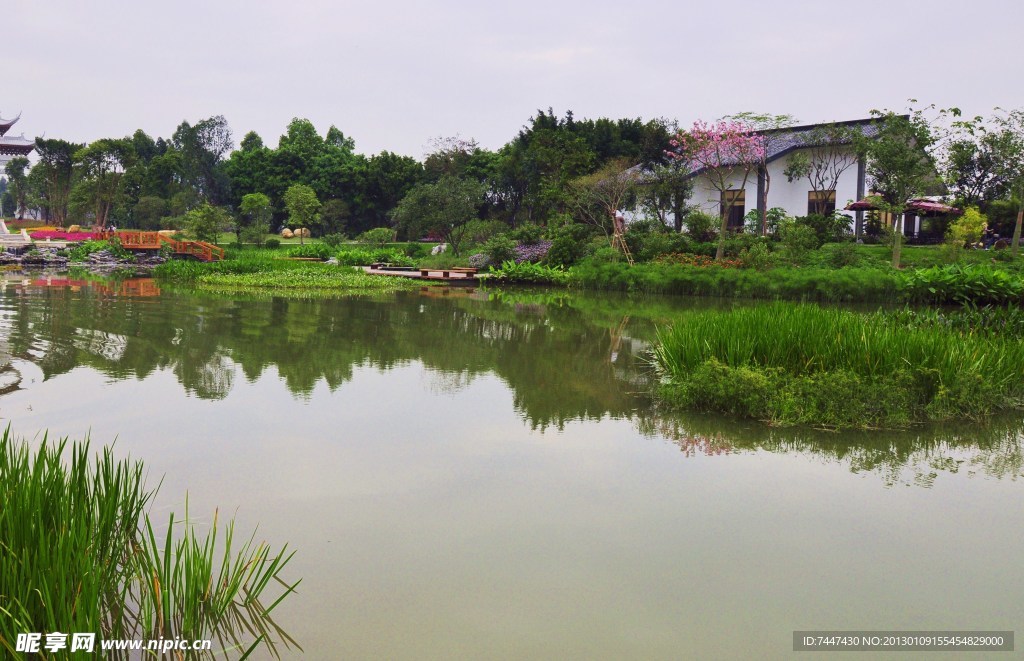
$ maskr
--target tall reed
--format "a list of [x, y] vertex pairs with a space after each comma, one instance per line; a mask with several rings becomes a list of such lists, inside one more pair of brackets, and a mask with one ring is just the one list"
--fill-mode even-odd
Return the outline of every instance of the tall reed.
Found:
[[[225, 538], [219, 539], [217, 519], [208, 533], [202, 534], [186, 519], [183, 531], [176, 530], [173, 514], [161, 543], [145, 511], [155, 494], [144, 485], [142, 463], [115, 459], [109, 447], [91, 458], [89, 442], [50, 441], [46, 436], [34, 451], [28, 443], [13, 438], [8, 427], [0, 438], [0, 650], [14, 657], [18, 634], [57, 632], [95, 633], [99, 639], [218, 639], [221, 653], [242, 657], [260, 645], [275, 655], [277, 643], [295, 644], [271, 619], [271, 610], [296, 588], [283, 582], [280, 575], [292, 556], [286, 549], [274, 553], [264, 544], [253, 545], [253, 537], [239, 547], [233, 545], [233, 523], [227, 523]], [[282, 593], [267, 607], [260, 602], [275, 582]], [[191, 658], [213, 658], [213, 650]]]
[[[828, 387], [835, 387], [835, 397], [892, 398], [884, 403], [885, 416], [892, 415], [891, 402], [899, 400], [906, 409], [906, 422], [924, 418], [973, 417], [998, 409], [1018, 407], [1024, 399], [1024, 343], [999, 337], [971, 335], [936, 326], [911, 327], [884, 313], [864, 314], [806, 304], [778, 303], [736, 310], [690, 312], [681, 316], [672, 328], [661, 332], [653, 355], [667, 382], [680, 387], [675, 396], [686, 402], [706, 401], [707, 388], [755, 389], [754, 405], [738, 408], [782, 422], [781, 409], [801, 405], [794, 399], [822, 397]], [[820, 403], [824, 408], [854, 410], [842, 402]], [[726, 391], [713, 398], [717, 408], [730, 401]], [[837, 375], [841, 375], [842, 387], [837, 386]]]

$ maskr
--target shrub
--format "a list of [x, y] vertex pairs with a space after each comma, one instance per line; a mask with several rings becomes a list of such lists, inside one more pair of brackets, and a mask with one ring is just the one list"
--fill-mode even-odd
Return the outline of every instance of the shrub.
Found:
[[378, 227], [364, 232], [357, 237], [357, 242], [364, 244], [382, 247], [388, 243], [393, 242], [395, 237], [395, 231], [387, 227]]
[[[787, 216], [785, 209], [778, 207], [774, 207], [767, 210], [766, 215], [766, 223], [768, 236], [777, 235], [779, 223], [785, 220]], [[755, 207], [745, 214], [744, 221], [746, 232], [756, 236], [761, 236], [761, 220], [760, 213]]]
[[713, 240], [717, 235], [721, 222], [720, 218], [700, 210], [693, 210], [684, 217], [683, 221], [686, 227], [687, 234], [695, 241], [700, 242], [708, 242]]
[[488, 255], [484, 253], [477, 253], [469, 256], [468, 261], [469, 266], [473, 268], [482, 269], [489, 266], [493, 263]]
[[516, 254], [516, 244], [512, 239], [505, 235], [497, 235], [488, 240], [481, 248], [483, 253], [487, 255], [491, 263], [495, 263], [499, 264], [515, 258]]
[[682, 266], [710, 267], [733, 268], [742, 266], [741, 261], [736, 259], [728, 259], [716, 260], [710, 256], [681, 253], [673, 253], [660, 256], [654, 260], [655, 263]]
[[782, 256], [788, 261], [795, 264], [800, 264], [806, 261], [808, 253], [821, 245], [820, 239], [814, 229], [810, 226], [793, 221], [789, 221], [781, 224], [779, 229], [782, 246]]
[[501, 267], [492, 271], [492, 278], [499, 281], [535, 284], [567, 284], [570, 279], [570, 273], [558, 266], [549, 266], [528, 262], [516, 262], [511, 260], [502, 263]]
[[541, 240], [534, 243], [521, 243], [516, 246], [514, 260], [517, 262], [532, 262], [536, 263], [544, 260], [551, 246], [551, 241]]
[[952, 264], [921, 269], [906, 270], [902, 275], [902, 286], [908, 299], [943, 304], [953, 303], [978, 305], [1017, 303], [1024, 302], [1024, 280], [1021, 275], [987, 265], [980, 264], [970, 265]]
[[354, 247], [352, 248], [344, 249], [336, 253], [335, 257], [340, 265], [363, 266], [378, 263], [384, 263], [396, 266], [415, 266], [417, 262], [400, 251], [392, 248], [377, 248], [373, 249]]
[[288, 257], [305, 258], [316, 258], [326, 260], [332, 255], [332, 248], [325, 243], [319, 241], [308, 244], [290, 247], [286, 253]]
[[280, 239], [276, 238], [270, 238], [265, 241], [264, 246], [269, 249], [277, 249], [281, 244]]
[[776, 255], [772, 253], [768, 245], [763, 242], [759, 242], [744, 250], [740, 253], [739, 260], [743, 267], [761, 270], [772, 268], [778, 265], [778, 259]]
[[514, 230], [509, 234], [510, 238], [515, 241], [522, 244], [534, 244], [540, 242], [543, 236], [543, 227], [532, 223], [524, 223]]
[[817, 237], [819, 247], [823, 243], [841, 240], [849, 231], [851, 217], [844, 214], [836, 212], [828, 215], [818, 214], [813, 214], [795, 219], [796, 224], [803, 225], [812, 229]]
[[475, 219], [466, 224], [464, 235], [465, 240], [474, 245], [479, 245], [484, 244], [496, 236], [506, 233], [509, 229], [508, 225], [498, 220], [485, 220]]
[[987, 226], [987, 217], [979, 212], [978, 207], [972, 206], [966, 209], [962, 215], [950, 224], [947, 230], [947, 241], [959, 247], [979, 243]]
[[833, 268], [840, 268], [856, 266], [860, 263], [861, 257], [855, 244], [848, 242], [833, 244], [822, 247], [820, 251], [823, 263]]
[[901, 287], [900, 273], [894, 271], [864, 268], [847, 268], [840, 271], [822, 268], [777, 268], [763, 271], [736, 268], [679, 266], [654, 263], [638, 264], [632, 267], [620, 262], [601, 262], [594, 256], [573, 267], [573, 282], [586, 288], [733, 298], [803, 299], [825, 301], [891, 301], [899, 298]]
[[550, 230], [548, 235], [552, 242], [545, 261], [551, 265], [560, 265], [566, 267], [570, 266], [593, 252], [593, 247], [588, 241], [595, 235], [593, 226], [577, 223], [569, 223]]
[[639, 233], [633, 231], [632, 226], [625, 236], [627, 243], [635, 258], [641, 261], [648, 261], [661, 255], [688, 252], [690, 248], [690, 240], [682, 233], [660, 231]]
[[322, 236], [320, 240], [326, 245], [331, 248], [336, 249], [345, 243], [346, 239], [345, 235], [341, 233], [330, 233]]

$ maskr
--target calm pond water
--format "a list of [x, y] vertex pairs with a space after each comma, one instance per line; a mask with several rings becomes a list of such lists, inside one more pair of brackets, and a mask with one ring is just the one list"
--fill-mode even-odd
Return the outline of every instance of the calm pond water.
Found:
[[284, 297], [228, 298], [162, 290], [147, 282], [95, 286], [56, 277], [7, 280], [0, 299], [0, 416], [20, 435], [90, 436], [146, 463], [152, 485], [164, 477], [154, 519], [185, 507], [208, 521], [216, 507], [235, 512], [241, 529], [298, 550], [288, 575], [305, 579], [277, 618], [313, 659], [532, 658], [675, 659], [787, 658], [795, 629], [1024, 629], [1022, 419], [890, 433], [839, 434], [775, 429], [713, 417], [660, 415], [651, 404], [644, 352], [659, 326], [690, 302], [680, 299], [434, 289], [384, 298], [297, 300]]

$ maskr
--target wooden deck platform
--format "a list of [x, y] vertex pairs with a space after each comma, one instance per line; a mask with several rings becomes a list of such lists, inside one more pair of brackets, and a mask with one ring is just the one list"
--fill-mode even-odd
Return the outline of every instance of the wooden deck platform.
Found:
[[487, 275], [478, 275], [478, 269], [457, 267], [447, 268], [392, 267], [381, 265], [373, 265], [363, 267], [364, 272], [373, 275], [400, 277], [422, 280], [439, 281], [462, 285], [476, 285]]

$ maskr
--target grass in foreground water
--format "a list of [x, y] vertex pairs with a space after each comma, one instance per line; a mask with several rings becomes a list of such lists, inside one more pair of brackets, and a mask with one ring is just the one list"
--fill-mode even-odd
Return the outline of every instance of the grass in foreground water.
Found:
[[[212, 652], [190, 652], [189, 658], [244, 658], [257, 647], [276, 656], [276, 645], [296, 645], [271, 619], [271, 612], [298, 584], [287, 585], [280, 577], [293, 554], [284, 549], [276, 553], [252, 538], [236, 544], [232, 522], [219, 526], [216, 516], [208, 533], [200, 534], [186, 517], [181, 531], [176, 529], [173, 513], [165, 537], [158, 537], [146, 511], [155, 493], [144, 486], [142, 463], [115, 459], [109, 447], [91, 457], [89, 442], [42, 441], [34, 451], [27, 442], [13, 438], [8, 427], [0, 438], [0, 651], [15, 657], [17, 634], [59, 632], [94, 633], [100, 639], [209, 639], [217, 641]], [[266, 606], [261, 600], [275, 591], [281, 593]], [[103, 652], [105, 658], [118, 658], [118, 652]]]
[[908, 325], [905, 320], [888, 313], [861, 314], [807, 304], [774, 304], [730, 311], [704, 311], [687, 313], [660, 335], [653, 356], [662, 376], [662, 397], [671, 405], [700, 410], [712, 410], [784, 424], [801, 424], [841, 428], [862, 427], [898, 427], [931, 420], [977, 419], [1000, 410], [1021, 408], [1024, 397], [1024, 345], [1019, 340], [970, 333], [936, 325]]

